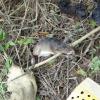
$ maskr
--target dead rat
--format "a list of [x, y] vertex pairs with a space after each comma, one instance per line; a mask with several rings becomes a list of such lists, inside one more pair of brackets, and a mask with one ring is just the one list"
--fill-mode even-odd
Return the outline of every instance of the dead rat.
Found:
[[68, 45], [65, 45], [67, 44], [63, 42], [54, 38], [50, 38], [46, 37], [48, 38], [43, 38], [38, 41], [33, 50], [33, 55], [35, 55], [39, 57], [47, 57], [51, 55], [53, 55], [59, 53], [69, 54], [73, 54], [74, 52], [74, 50], [72, 49], [73, 48]]

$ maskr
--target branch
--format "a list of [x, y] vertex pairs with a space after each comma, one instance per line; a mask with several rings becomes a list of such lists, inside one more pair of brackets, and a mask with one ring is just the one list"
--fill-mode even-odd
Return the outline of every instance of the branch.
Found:
[[[74, 47], [78, 44], [80, 43], [87, 38], [92, 35], [98, 32], [99, 30], [100, 32], [100, 26], [90, 32], [88, 33], [84, 36], [74, 42], [69, 45], [73, 47]], [[57, 54], [49, 58], [48, 59], [41, 62], [37, 64], [35, 64], [34, 68], [36, 68], [46, 63], [47, 63], [52, 60], [56, 58], [62, 54], [63, 53], [57, 53]]]
[[98, 32], [99, 30], [100, 32], [100, 26], [90, 32], [88, 33], [84, 36], [74, 42], [70, 44], [73, 48], [74, 47], [78, 44], [80, 43], [87, 38], [92, 35]]
[[49, 62], [54, 59], [61, 55], [63, 53], [57, 53], [57, 54], [43, 61], [39, 63], [35, 64], [34, 68], [36, 68], [48, 62]]

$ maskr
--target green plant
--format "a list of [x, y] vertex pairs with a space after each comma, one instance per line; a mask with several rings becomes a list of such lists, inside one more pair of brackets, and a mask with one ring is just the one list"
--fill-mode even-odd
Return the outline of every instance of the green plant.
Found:
[[38, 96], [36, 96], [36, 100], [40, 100], [40, 97]]
[[11, 58], [9, 57], [8, 56], [5, 62], [5, 68], [8, 73], [9, 69], [12, 65], [12, 63], [13, 63]]
[[25, 46], [29, 44], [33, 43], [33, 39], [31, 38], [26, 38], [22, 39], [14, 41], [11, 40], [6, 43], [3, 44], [3, 46], [0, 46], [0, 50], [1, 52], [4, 48], [5, 51], [9, 49], [9, 48], [14, 46], [17, 45], [24, 45]]
[[0, 53], [3, 52], [4, 52], [4, 48], [1, 44], [0, 46]]
[[92, 71], [92, 72], [96, 72], [100, 70], [100, 58], [96, 56], [91, 60], [90, 66]]
[[27, 38], [29, 37], [22, 39], [16, 41], [17, 44], [23, 45], [27, 45], [33, 43], [33, 39], [31, 38]]
[[16, 45], [12, 40], [4, 44], [4, 49], [6, 50], [10, 48], [11, 46], [15, 46]]
[[6, 38], [6, 34], [0, 27], [0, 41], [4, 40]]
[[6, 84], [1, 82], [0, 85], [0, 93], [3, 94], [6, 92]]
[[93, 20], [89, 20], [89, 23], [91, 27], [95, 28], [97, 26], [95, 21]]

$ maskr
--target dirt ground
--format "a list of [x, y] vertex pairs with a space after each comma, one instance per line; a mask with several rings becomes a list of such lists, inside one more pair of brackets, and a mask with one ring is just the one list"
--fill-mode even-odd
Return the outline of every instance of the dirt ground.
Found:
[[[34, 57], [32, 53], [33, 51], [34, 46], [38, 40], [42, 37], [51, 36], [53, 36], [60, 40], [67, 41], [68, 43], [72, 43], [92, 30], [96, 27], [94, 22], [93, 21], [89, 21], [88, 18], [82, 19], [77, 17], [77, 16], [61, 13], [57, 3], [57, 0], [0, 0], [0, 26], [2, 30], [6, 33], [6, 37], [4, 40], [0, 41], [0, 45], [6, 45], [5, 50], [5, 52], [1, 52], [2, 50], [1, 46], [0, 47], [0, 82], [1, 81], [0, 85], [2, 88], [1, 83], [6, 83], [6, 77], [7, 73], [5, 70], [6, 68], [4, 67], [5, 63], [5, 57], [4, 57], [6, 54], [12, 59], [15, 64], [20, 66], [26, 71], [33, 71], [35, 75], [38, 87], [37, 100], [66, 100], [66, 99], [76, 86], [83, 80], [87, 77], [89, 77], [94, 80], [98, 83], [100, 83], [100, 59], [97, 61], [99, 62], [98, 69], [96, 69], [91, 65], [97, 65], [97, 63], [94, 64], [93, 61], [96, 57], [100, 58], [100, 32], [94, 35], [83, 41], [79, 44], [73, 48], [75, 52], [75, 56], [67, 57], [63, 55], [52, 61], [44, 65], [32, 70], [29, 70], [29, 66], [31, 66], [31, 60], [35, 58]], [[28, 44], [28, 43], [24, 44], [22, 40], [24, 39], [32, 39], [33, 42]], [[4, 87], [4, 90], [0, 88], [1, 94], [0, 92], [0, 96], [4, 96], [7, 92]], [[15, 46], [12, 42], [12, 41], [19, 41]], [[79, 1], [77, 0], [72, 0], [77, 3]], [[92, 0], [86, 0], [91, 2]], [[6, 65], [8, 64], [6, 60]], [[89, 4], [88, 7], [90, 7]], [[90, 67], [92, 66], [93, 68]]]

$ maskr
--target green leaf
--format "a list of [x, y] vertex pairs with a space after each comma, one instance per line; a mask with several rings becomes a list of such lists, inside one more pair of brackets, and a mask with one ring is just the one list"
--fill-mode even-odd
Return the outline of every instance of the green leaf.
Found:
[[1, 82], [0, 85], [0, 93], [3, 94], [6, 92], [6, 85], [5, 84]]
[[0, 40], [4, 40], [6, 38], [6, 34], [1, 28], [0, 30]]
[[33, 43], [33, 39], [31, 38], [24, 38], [26, 39], [22, 39], [16, 42], [19, 44], [22, 45], [27, 45]]
[[1, 44], [0, 47], [0, 52], [4, 52], [4, 48]]
[[100, 70], [100, 58], [96, 56], [96, 57], [93, 58], [90, 64], [92, 71], [96, 72]]
[[38, 96], [36, 96], [36, 100], [40, 100], [40, 97]]
[[9, 49], [11, 46], [15, 46], [16, 44], [12, 41], [8, 41], [10, 42], [6, 43], [4, 47], [5, 47], [5, 50]]
[[96, 26], [96, 22], [94, 20], [90, 20], [90, 24], [94, 29]]
[[8, 72], [9, 70], [9, 69], [12, 65], [12, 60], [9, 56], [6, 60], [5, 64], [5, 68]]

